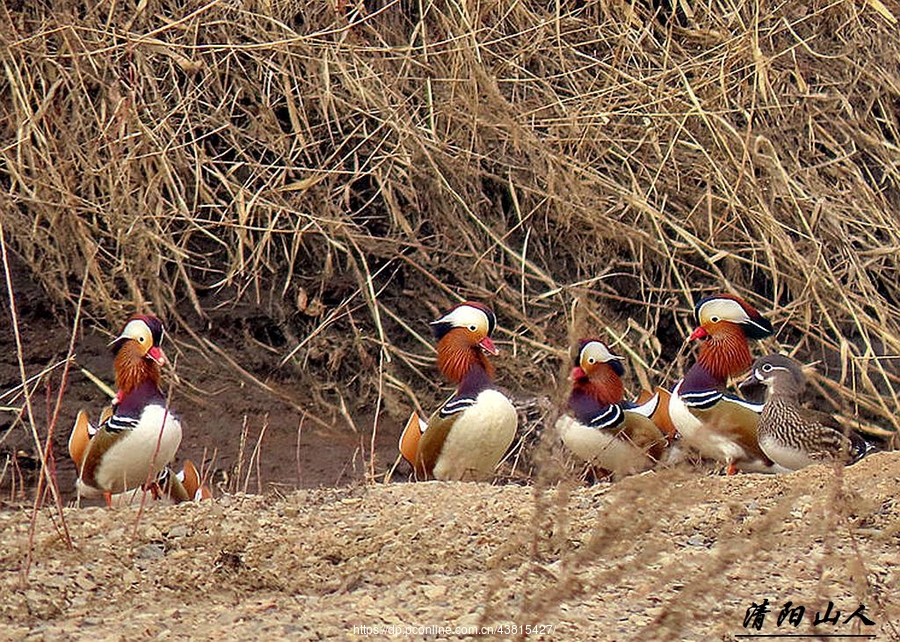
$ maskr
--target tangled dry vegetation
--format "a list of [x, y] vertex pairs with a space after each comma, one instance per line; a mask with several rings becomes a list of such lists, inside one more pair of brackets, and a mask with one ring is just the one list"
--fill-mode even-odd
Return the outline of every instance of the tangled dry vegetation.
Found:
[[89, 315], [115, 325], [136, 307], [152, 307], [182, 329], [221, 339], [241, 306], [263, 311], [265, 322], [248, 333], [273, 353], [256, 374], [288, 373], [326, 403], [409, 407], [410, 386], [436, 398], [424, 322], [459, 297], [492, 300], [514, 353], [501, 376], [506, 387], [531, 393], [549, 390], [574, 335], [598, 332], [621, 342], [639, 381], [671, 381], [680, 368], [687, 311], [696, 296], [722, 290], [741, 294], [773, 318], [778, 335], [767, 347], [825, 363], [819, 389], [837, 409], [890, 432], [899, 421], [895, 356], [900, 353], [900, 165], [900, 39], [895, 2], [838, 0], [765, 4], [707, 0], [677, 4], [637, 2], [307, 2], [292, 0], [200, 2], [68, 2], [6, 3], [0, 54], [6, 80], [0, 87], [0, 206], [5, 236], [67, 312], [82, 295]]

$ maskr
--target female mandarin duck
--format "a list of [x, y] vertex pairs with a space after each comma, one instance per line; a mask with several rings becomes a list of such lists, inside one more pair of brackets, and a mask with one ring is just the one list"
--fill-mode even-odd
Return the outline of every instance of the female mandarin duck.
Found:
[[744, 388], [759, 384], [766, 386], [766, 400], [758, 426], [758, 441], [763, 452], [778, 465], [790, 471], [814, 464], [836, 459], [849, 463], [857, 461], [867, 453], [868, 445], [864, 439], [852, 430], [845, 431], [829, 414], [800, 407], [800, 395], [805, 385], [805, 377], [799, 364], [784, 355], [773, 354], [757, 360], [752, 369], [750, 377], [739, 385]]
[[728, 378], [745, 373], [752, 363], [747, 338], [758, 340], [772, 335], [772, 324], [748, 304], [736, 296], [720, 295], [704, 298], [695, 306], [695, 315], [698, 326], [688, 340], [703, 340], [696, 362], [673, 390], [669, 404], [669, 411], [672, 422], [685, 442], [706, 457], [727, 463], [727, 474], [734, 474], [737, 469], [749, 471], [774, 472], [771, 461], [760, 448], [757, 439], [757, 424], [762, 406], [750, 403], [724, 393]]
[[617, 477], [641, 472], [654, 466], [660, 459], [668, 443], [665, 435], [650, 418], [657, 408], [659, 397], [655, 396], [642, 406], [627, 404], [623, 401], [624, 390], [621, 378], [624, 372], [620, 357], [613, 354], [602, 341], [581, 339], [571, 375], [572, 389], [567, 406], [572, 414], [560, 417], [557, 428], [565, 445], [579, 457], [612, 472]]
[[496, 318], [490, 309], [480, 303], [466, 302], [454, 307], [445, 315], [431, 324], [437, 342], [437, 364], [441, 373], [458, 386], [455, 394], [424, 424], [414, 411], [400, 438], [400, 453], [412, 465], [419, 479], [458, 480], [477, 480], [489, 478], [511, 444], [516, 434], [517, 414], [509, 399], [494, 386], [492, 379], [494, 370], [486, 355], [497, 355], [498, 351], [490, 338], [496, 324]]
[[160, 347], [164, 330], [159, 318], [148, 315], [133, 318], [125, 326], [122, 332], [111, 344], [116, 356], [114, 364], [117, 392], [111, 412], [105, 412], [99, 427], [92, 427], [84, 410], [80, 411], [69, 441], [69, 451], [78, 471], [77, 487], [79, 495], [89, 497], [103, 495], [110, 505], [112, 495], [139, 487], [152, 480], [174, 457], [182, 438], [181, 422], [168, 410], [165, 398], [159, 389], [160, 369], [167, 361]]

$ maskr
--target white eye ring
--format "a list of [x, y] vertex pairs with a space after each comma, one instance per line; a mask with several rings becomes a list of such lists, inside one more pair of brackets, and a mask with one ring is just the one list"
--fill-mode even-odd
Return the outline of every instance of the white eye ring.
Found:
[[720, 319], [719, 318], [718, 316], [714, 316], [710, 317], [710, 322], [713, 323], [718, 323]]
[[588, 359], [588, 363], [591, 364], [593, 364], [597, 361], [592, 357]]
[[761, 370], [764, 372], [771, 372], [773, 368], [772, 364], [767, 363], [762, 365]]

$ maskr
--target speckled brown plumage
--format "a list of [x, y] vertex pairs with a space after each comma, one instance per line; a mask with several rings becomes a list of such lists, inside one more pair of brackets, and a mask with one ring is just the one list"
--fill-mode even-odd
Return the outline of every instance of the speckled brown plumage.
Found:
[[767, 387], [766, 401], [758, 426], [758, 437], [761, 449], [776, 463], [793, 471], [814, 463], [838, 459], [850, 464], [864, 456], [867, 450], [866, 442], [852, 430], [844, 430], [831, 415], [802, 407], [799, 399], [806, 380], [798, 363], [785, 356], [774, 354], [759, 359], [753, 366], [750, 377], [745, 383], [759, 383]]

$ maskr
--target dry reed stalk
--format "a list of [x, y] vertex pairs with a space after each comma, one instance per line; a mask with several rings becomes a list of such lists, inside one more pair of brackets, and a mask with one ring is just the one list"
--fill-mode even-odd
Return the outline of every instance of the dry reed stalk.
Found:
[[[262, 494], [261, 459], [261, 449], [263, 440], [269, 426], [268, 413], [264, 417], [262, 426], [247, 464], [247, 470], [242, 489], [243, 493], [247, 495], [251, 476], [255, 469], [257, 479], [257, 493]], [[246, 432], [242, 431], [241, 449], [239, 457], [238, 472], [236, 476], [239, 479], [243, 457], [243, 447], [246, 442]]]
[[[243, 466], [247, 439], [249, 432], [248, 418], [245, 414], [243, 418], [237, 458], [237, 463], [233, 473], [234, 482], [229, 490], [232, 492], [238, 492], [240, 488], [240, 481], [243, 471]], [[244, 490], [246, 491], [246, 487], [249, 482], [249, 472], [248, 472]]]
[[304, 422], [305, 418], [301, 416], [298, 422], [296, 442], [295, 453], [296, 475], [297, 473], [296, 481], [297, 487], [302, 487], [303, 483], [301, 456], [301, 438], [302, 440]]
[[[27, 381], [22, 384], [14, 386], [1, 395], [0, 399], [9, 398], [10, 401], [15, 401], [20, 395], [24, 396], [22, 391], [30, 386], [28, 393], [32, 397], [40, 386], [45, 383], [46, 378], [55, 370], [68, 364], [68, 360], [61, 360], [45, 368], [41, 371], [29, 377]], [[15, 414], [16, 418], [10, 428], [0, 439], [1, 445], [9, 435], [11, 430], [21, 422], [26, 410], [25, 406], [23, 401], [23, 405], [18, 407], [13, 406], [3, 407], [0, 410]]]
[[[28, 548], [25, 561], [21, 570], [21, 580], [23, 584], [27, 579], [32, 560], [38, 513], [43, 501], [42, 487], [44, 480], [54, 499], [55, 506], [59, 513], [59, 522], [62, 528], [61, 537], [66, 546], [72, 549], [72, 541], [69, 534], [63, 511], [63, 503], [48, 458], [52, 435], [57, 417], [62, 395], [61, 390], [51, 422], [48, 426], [48, 436], [45, 445], [41, 441], [32, 405], [32, 397], [27, 384], [28, 378], [25, 366], [24, 353], [19, 327], [19, 318], [8, 257], [3, 224], [0, 220], [0, 257], [2, 261], [8, 298], [11, 325], [15, 339], [17, 361], [24, 400], [24, 406], [35, 448], [39, 456], [40, 464], [40, 478], [35, 496], [29, 529]], [[74, 331], [61, 384], [62, 389], [65, 385], [65, 377], [73, 350]]]

